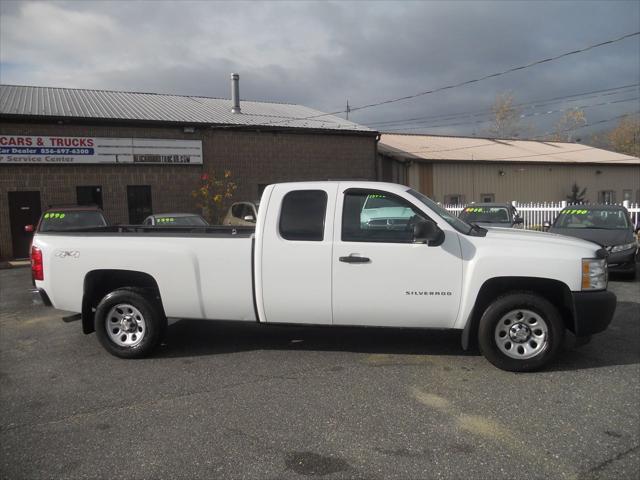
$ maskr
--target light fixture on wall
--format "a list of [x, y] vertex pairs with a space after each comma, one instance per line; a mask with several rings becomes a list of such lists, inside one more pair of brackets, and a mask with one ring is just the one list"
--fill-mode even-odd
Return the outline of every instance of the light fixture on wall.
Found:
[[602, 174], [602, 171], [601, 170], [597, 170], [596, 169], [595, 174], [598, 175]]
[[183, 128], [183, 132], [186, 133], [195, 133], [195, 127], [191, 126], [186, 126], [184, 127]]
[[505, 176], [505, 171], [501, 169], [500, 169], [498, 173], [500, 177], [501, 175], [501, 177], [504, 176]]

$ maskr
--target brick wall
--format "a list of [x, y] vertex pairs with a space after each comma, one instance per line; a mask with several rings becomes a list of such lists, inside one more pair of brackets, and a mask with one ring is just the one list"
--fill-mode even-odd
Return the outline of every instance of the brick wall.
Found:
[[112, 223], [128, 223], [127, 185], [151, 185], [153, 212], [196, 212], [190, 192], [198, 185], [200, 175], [205, 171], [210, 173], [231, 170], [238, 187], [235, 200], [252, 200], [258, 198], [258, 185], [284, 181], [313, 180], [332, 178], [375, 178], [375, 158], [376, 142], [373, 136], [315, 133], [294, 133], [199, 129], [194, 134], [183, 133], [182, 128], [164, 127], [35, 124], [2, 122], [0, 126], [0, 134], [190, 139], [203, 141], [203, 165], [14, 165], [0, 164], [0, 258], [11, 258], [12, 252], [7, 192], [19, 190], [39, 190], [43, 210], [50, 204], [76, 203], [76, 186], [101, 185], [105, 214]]

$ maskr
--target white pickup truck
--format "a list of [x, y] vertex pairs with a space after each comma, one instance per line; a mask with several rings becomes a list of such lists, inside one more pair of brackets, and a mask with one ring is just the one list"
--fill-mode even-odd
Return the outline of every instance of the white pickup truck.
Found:
[[536, 370], [551, 361], [557, 353], [567, 329], [582, 338], [604, 330], [612, 320], [617, 298], [607, 290], [606, 252], [595, 243], [546, 233], [504, 229], [486, 229], [464, 223], [422, 194], [404, 186], [389, 183], [345, 181], [274, 184], [265, 188], [255, 227], [104, 227], [72, 232], [38, 232], [33, 241], [32, 268], [34, 283], [46, 305], [80, 314], [84, 333], [95, 332], [103, 346], [114, 355], [130, 359], [151, 353], [166, 332], [167, 318], [231, 320], [264, 324], [286, 324], [451, 329], [460, 330], [464, 349], [477, 340], [481, 353], [497, 367], [512, 371]]

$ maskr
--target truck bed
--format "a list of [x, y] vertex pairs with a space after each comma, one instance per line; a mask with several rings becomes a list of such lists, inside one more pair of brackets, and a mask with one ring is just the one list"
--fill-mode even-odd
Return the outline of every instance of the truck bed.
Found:
[[118, 225], [61, 232], [38, 232], [38, 243], [44, 251], [43, 259], [46, 273], [41, 285], [49, 295], [56, 308], [80, 313], [84, 281], [96, 272], [113, 271], [131, 271], [143, 273], [154, 279], [161, 295], [163, 307], [168, 317], [204, 319], [255, 320], [252, 254], [255, 228], [251, 227], [170, 227]]

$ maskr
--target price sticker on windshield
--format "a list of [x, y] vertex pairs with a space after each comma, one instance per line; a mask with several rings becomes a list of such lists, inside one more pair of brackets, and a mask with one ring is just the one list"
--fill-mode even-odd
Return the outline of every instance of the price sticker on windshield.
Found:
[[65, 218], [65, 213], [59, 212], [48, 212], [50, 213], [45, 213], [44, 218], [45, 219], [61, 219]]
[[586, 215], [588, 212], [588, 210], [580, 209], [568, 209], [562, 211], [561, 214], [570, 215]]

